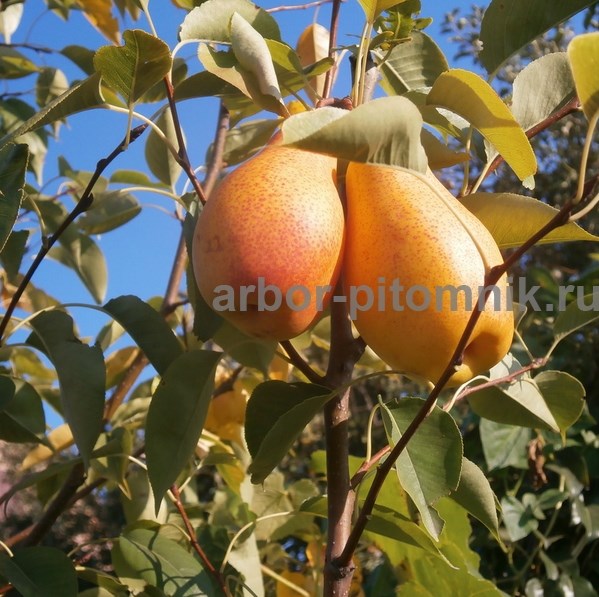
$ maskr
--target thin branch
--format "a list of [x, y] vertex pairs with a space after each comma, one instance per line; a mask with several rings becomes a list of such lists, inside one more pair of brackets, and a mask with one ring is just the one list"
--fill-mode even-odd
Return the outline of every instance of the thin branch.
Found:
[[217, 126], [210, 163], [208, 164], [206, 176], [203, 183], [204, 190], [207, 197], [209, 197], [215, 185], [222, 170], [225, 165], [223, 161], [224, 152], [226, 140], [226, 135], [230, 126], [230, 113], [221, 99]]
[[191, 165], [183, 136], [182, 127], [181, 129], [176, 103], [174, 99], [174, 89], [170, 79], [168, 76], [163, 79], [165, 85], [167, 97], [177, 138], [178, 146], [179, 164], [182, 168], [189, 179], [202, 205], [206, 202], [206, 196], [199, 182]]
[[287, 354], [291, 362], [298, 370], [302, 372], [309, 381], [316, 384], [324, 384], [325, 378], [317, 373], [303, 358], [291, 343], [290, 341], [286, 340], [280, 342], [280, 344]]
[[34, 44], [24, 43], [9, 43], [0, 42], [0, 48], [19, 48], [31, 50], [36, 52], [50, 54], [54, 53], [58, 53], [58, 51], [48, 47]]
[[[334, 60], [335, 56], [335, 50], [337, 42], [337, 34], [339, 23], [339, 19], [340, 7], [343, 0], [333, 0], [331, 19], [329, 42], [329, 57]], [[327, 71], [323, 91], [322, 98], [327, 99], [331, 92], [333, 80], [334, 80], [337, 68], [335, 62], [332, 67]]]
[[178, 511], [182, 519], [189, 537], [191, 546], [198, 555], [204, 566], [212, 576], [222, 592], [223, 596], [229, 594], [227, 590], [224, 578], [220, 573], [213, 565], [197, 541], [196, 533], [187, 514], [183, 504], [181, 500], [181, 496], [177, 485], [173, 485], [170, 489], [174, 497], [174, 504]]
[[[71, 223], [80, 215], [89, 209], [93, 202], [92, 189], [104, 171], [127, 147], [127, 139], [124, 139], [107, 157], [98, 161], [96, 168], [90, 180], [79, 201], [52, 236], [46, 239], [28, 270], [24, 276], [11, 299], [5, 314], [0, 324], [0, 344], [1, 344], [12, 315], [34, 274], [52, 247], [58, 240]], [[129, 143], [134, 142], [146, 130], [147, 125], [143, 124], [130, 130]]]
[[500, 265], [493, 267], [486, 273], [484, 283], [484, 301], [477, 301], [465, 329], [449, 362], [433, 389], [412, 421], [398, 442], [391, 450], [388, 457], [379, 465], [353, 529], [341, 555], [334, 563], [339, 569], [343, 569], [349, 565], [372, 512], [379, 493], [387, 476], [410, 440], [433, 409], [441, 392], [454, 373], [457, 365], [461, 362], [463, 352], [482, 313], [481, 305], [485, 304], [492, 291], [493, 287], [506, 272], [514, 264], [533, 246], [541, 239], [552, 231], [568, 222], [569, 216], [574, 206], [573, 200], [569, 200], [553, 218], [516, 250]]
[[[301, 10], [313, 8], [326, 4], [333, 2], [335, 0], [317, 0], [309, 3], [298, 5], [286, 5], [275, 7], [269, 9], [265, 9], [265, 12], [272, 13], [280, 12], [282, 11]], [[342, 3], [346, 0], [341, 0]]]
[[[578, 98], [574, 97], [561, 108], [550, 115], [541, 122], [526, 131], [526, 136], [530, 139], [534, 137], [568, 115], [579, 111], [581, 105]], [[495, 171], [504, 160], [502, 156], [498, 155], [493, 161], [484, 174], [483, 180], [488, 177], [491, 173]], [[471, 193], [474, 186], [474, 182], [468, 186], [465, 194]]]
[[144, 368], [148, 365], [149, 361], [142, 351], [138, 349], [138, 353], [126, 372], [124, 376], [107, 401], [105, 407], [103, 420], [106, 422], [110, 421], [118, 408], [123, 402]]

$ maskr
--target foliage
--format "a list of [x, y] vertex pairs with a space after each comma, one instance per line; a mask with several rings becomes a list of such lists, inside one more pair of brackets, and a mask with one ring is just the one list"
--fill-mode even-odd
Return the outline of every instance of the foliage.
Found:
[[[160, 10], [144, 0], [48, 0], [53, 16], [75, 23], [79, 12], [111, 43], [100, 47], [65, 46], [60, 52], [28, 42], [14, 43], [27, 2], [3, 2], [0, 13], [0, 75], [7, 91], [0, 96], [0, 252], [4, 316], [0, 325], [0, 448], [20, 474], [2, 472], [0, 504], [9, 514], [0, 544], [0, 593], [31, 595], [308, 595], [312, 594], [391, 595], [596, 595], [599, 573], [594, 556], [599, 536], [599, 387], [597, 383], [597, 218], [592, 212], [579, 224], [577, 216], [597, 199], [598, 33], [576, 34], [565, 21], [576, 13], [585, 14], [584, 29], [594, 28], [596, 2], [550, 3], [551, 10], [533, 9], [524, 17], [521, 3], [492, 1], [485, 12], [449, 13], [444, 28], [458, 39], [458, 56], [474, 58], [468, 69], [453, 69], [427, 30], [426, 2], [359, 0], [365, 24], [350, 46], [327, 53], [329, 32], [309, 26], [294, 50], [276, 16], [244, 0], [177, 0]], [[308, 333], [280, 343], [248, 337], [207, 307], [199, 293], [187, 258], [195, 223], [218, 178], [262, 147], [280, 126], [285, 144], [349, 160], [385, 164], [425, 173], [428, 165], [436, 169], [506, 251], [510, 272], [540, 286], [536, 298], [516, 284], [516, 301], [538, 301], [542, 308], [517, 311], [518, 332], [510, 353], [488, 373], [455, 390], [430, 389], [393, 372], [353, 335], [342, 307], [334, 307]], [[108, 265], [98, 237], [128, 225], [142, 210], [145, 191], [168, 197], [181, 226], [181, 239], [163, 297], [145, 301], [134, 293], [106, 300]], [[65, 121], [81, 127], [86, 117], [106, 110], [122, 116], [123, 129], [92, 132], [110, 138], [114, 151], [100, 156], [94, 173], [58, 157], [58, 182], [45, 180], [43, 168]], [[180, 119], [183, 101], [202, 108], [205, 98], [219, 98], [219, 124], [200, 184], [185, 147], [193, 125]], [[92, 299], [86, 305], [63, 304], [35, 284], [35, 271], [46, 257], [75, 272]], [[179, 43], [172, 48], [157, 35], [153, 18], [180, 7]], [[83, 308], [102, 317], [103, 324], [92, 339], [81, 334], [78, 318]], [[349, 64], [352, 55], [353, 86], [329, 92], [336, 66]], [[342, 524], [331, 521], [335, 510], [344, 510], [349, 527], [340, 546], [332, 543]], [[351, 416], [335, 427], [331, 422], [351, 393]], [[59, 66], [66, 58], [84, 79], [71, 81]], [[368, 82], [373, 70], [380, 76], [374, 100]], [[144, 165], [129, 155], [145, 142]]]

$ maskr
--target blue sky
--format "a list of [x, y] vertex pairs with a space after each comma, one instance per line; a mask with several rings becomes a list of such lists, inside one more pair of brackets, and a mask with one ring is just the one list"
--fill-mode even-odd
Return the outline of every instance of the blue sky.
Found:
[[[124, 294], [134, 294], [146, 299], [164, 292], [180, 230], [178, 222], [166, 212], [172, 212], [172, 202], [160, 196], [143, 193], [136, 196], [145, 208], [137, 218], [122, 228], [99, 237], [97, 241], [107, 260], [109, 272], [108, 299]], [[124, 135], [127, 117], [100, 110], [73, 116], [61, 129], [59, 139], [51, 141], [44, 173], [47, 194], [56, 190], [58, 184], [51, 180], [55, 176], [58, 155], [64, 156], [75, 170], [92, 171], [98, 159], [110, 153]], [[72, 11], [68, 23], [47, 11], [43, 2], [25, 2], [23, 20], [11, 39], [13, 43], [29, 42], [58, 50], [67, 45], [76, 44], [95, 49], [108, 43], [78, 11]], [[188, 141], [189, 153], [194, 166], [201, 165], [214, 131], [218, 100], [209, 98], [184, 102], [180, 107], [183, 126]], [[47, 258], [32, 281], [63, 302], [94, 302], [74, 273]], [[158, 34], [172, 48], [176, 44], [178, 28], [186, 13], [165, 0], [154, 0], [149, 6]], [[422, 16], [431, 16], [435, 21], [426, 31], [434, 37], [447, 54], [450, 61], [454, 51], [438, 31], [445, 12], [456, 6], [466, 9], [471, 3], [459, 0], [448, 3], [423, 0]], [[314, 20], [315, 10], [311, 9], [275, 13], [284, 40], [294, 46], [302, 30]], [[349, 44], [361, 33], [363, 14], [357, 0], [348, 0], [342, 5], [338, 43]], [[144, 142], [143, 138], [119, 158], [111, 169], [147, 169], [143, 157]], [[106, 319], [91, 310], [78, 310], [73, 313], [83, 336], [92, 337]], [[67, 60], [55, 55], [36, 54], [34, 59], [64, 70], [70, 82], [83, 74]], [[346, 60], [334, 95], [342, 96], [348, 93], [348, 64]], [[193, 46], [187, 46], [180, 55], [187, 57], [192, 71], [199, 67]], [[300, 4], [299, 0], [266, 0], [259, 5], [266, 9], [286, 4]], [[318, 22], [328, 26], [331, 6], [325, 5], [318, 11]], [[149, 29], [143, 15], [138, 22], [125, 22], [121, 27]], [[186, 181], [181, 176], [177, 190], [181, 190]], [[26, 82], [33, 87], [33, 76]]]

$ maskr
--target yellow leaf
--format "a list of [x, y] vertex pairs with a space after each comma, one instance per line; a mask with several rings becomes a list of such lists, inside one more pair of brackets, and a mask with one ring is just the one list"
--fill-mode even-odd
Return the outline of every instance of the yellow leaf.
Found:
[[[314, 595], [314, 586], [313, 579], [303, 574], [302, 572], [285, 570], [280, 575], [281, 579], [277, 580], [276, 593], [276, 597], [302, 597], [306, 595]], [[296, 587], [301, 590], [296, 590]]]
[[70, 428], [68, 424], [64, 423], [51, 431], [48, 435], [48, 439], [53, 448], [53, 450], [43, 445], [38, 445], [29, 452], [21, 464], [21, 470], [26, 470], [39, 463], [48, 460], [55, 454], [72, 446], [74, 442], [73, 436]]
[[470, 122], [492, 144], [522, 181], [537, 172], [536, 159], [528, 138], [509, 109], [489, 84], [476, 74], [462, 69], [452, 69], [441, 74], [436, 80], [427, 98], [427, 104], [448, 109]]
[[590, 120], [599, 109], [599, 31], [576, 36], [569, 44], [567, 51], [573, 74], [577, 93], [587, 119]]
[[120, 44], [121, 38], [117, 19], [112, 14], [112, 0], [76, 0], [83, 10], [86, 17], [94, 27], [104, 35], [109, 40], [116, 44]]
[[[296, 48], [299, 59], [302, 66], [306, 67], [315, 63], [324, 58], [328, 57], [328, 50], [330, 33], [327, 28], [317, 23], [313, 23], [306, 28], [299, 37]], [[321, 97], [324, 89], [326, 74], [322, 74], [309, 79], [310, 87], [306, 90], [313, 101], [318, 97]]]
[[282, 381], [287, 381], [288, 376], [290, 368], [290, 366], [288, 362], [279, 356], [275, 355], [269, 366], [269, 379], [274, 379]]

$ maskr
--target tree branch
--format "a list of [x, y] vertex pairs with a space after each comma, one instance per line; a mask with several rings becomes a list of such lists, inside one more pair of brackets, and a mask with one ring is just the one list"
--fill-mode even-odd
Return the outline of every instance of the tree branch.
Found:
[[[339, 23], [339, 19], [340, 7], [343, 0], [333, 0], [331, 19], [329, 42], [329, 57], [335, 60], [335, 49], [337, 42], [337, 34]], [[331, 93], [332, 85], [337, 69], [336, 64], [332, 64], [334, 65], [327, 71], [322, 95], [323, 99], [327, 99]]]
[[[268, 9], [264, 10], [269, 13], [274, 13], [283, 11], [300, 10], [315, 8], [328, 3], [334, 2], [336, 0], [317, 0], [306, 4], [296, 5], [286, 5], [275, 7]], [[347, 0], [341, 0], [341, 2], [345, 2]]]
[[55, 232], [43, 242], [41, 247], [33, 262], [21, 281], [10, 301], [5, 314], [0, 323], [0, 346], [8, 325], [18, 303], [37, 269], [52, 247], [58, 240], [71, 223], [80, 215], [89, 209], [93, 202], [92, 189], [106, 168], [128, 147], [128, 143], [134, 142], [147, 128], [147, 124], [143, 124], [130, 130], [129, 139], [125, 138], [107, 157], [98, 161], [94, 172], [77, 204]]

